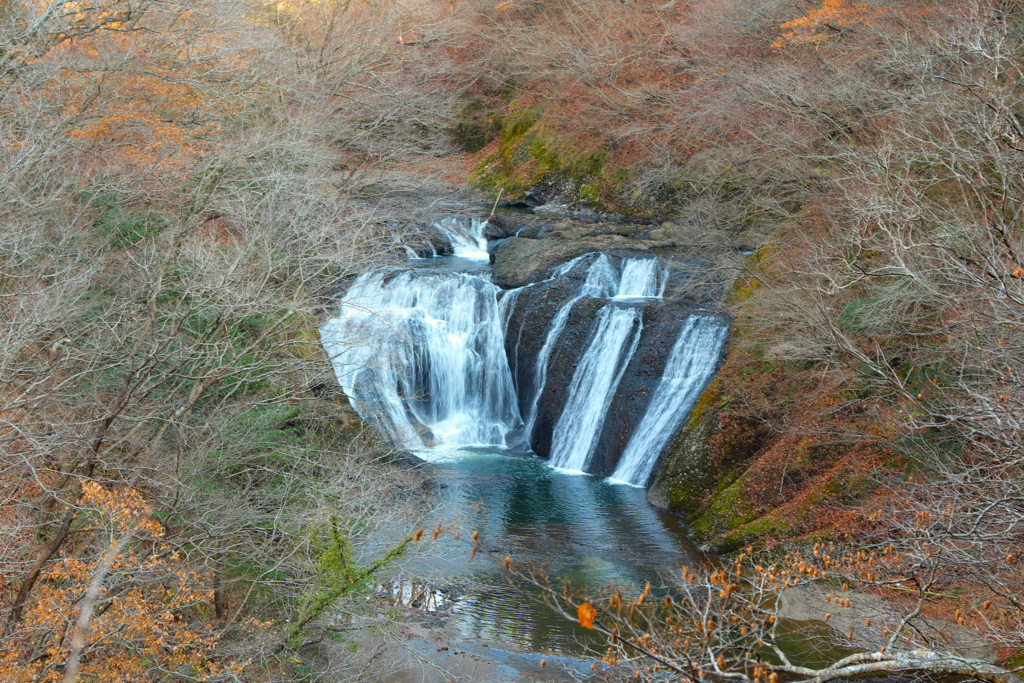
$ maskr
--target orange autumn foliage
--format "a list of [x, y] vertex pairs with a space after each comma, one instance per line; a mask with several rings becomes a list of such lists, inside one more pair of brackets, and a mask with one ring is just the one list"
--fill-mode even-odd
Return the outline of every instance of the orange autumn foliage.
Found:
[[84, 484], [80, 505], [90, 540], [77, 554], [63, 556], [46, 571], [25, 614], [6, 640], [0, 655], [0, 679], [12, 683], [61, 681], [71, 651], [77, 615], [85, 606], [87, 589], [108, 554], [115, 554], [95, 604], [82, 655], [79, 679], [106, 682], [164, 680], [170, 671], [192, 680], [204, 680], [219, 669], [210, 660], [218, 639], [199, 618], [212, 599], [200, 575], [185, 569], [181, 558], [160, 542], [163, 530], [137, 491], [112, 490], [90, 481]]
[[596, 618], [597, 611], [589, 602], [585, 602], [578, 607], [577, 613], [580, 624], [585, 628], [592, 630], [594, 628], [593, 623], [595, 616]]
[[826, 40], [830, 35], [826, 29], [836, 32], [858, 23], [865, 23], [871, 19], [872, 7], [865, 3], [852, 4], [846, 0], [824, 0], [820, 8], [811, 11], [806, 15], [781, 24], [779, 28], [784, 32], [773, 44], [773, 48], [780, 48], [790, 44], [815, 44]]
[[[25, 31], [26, 46], [17, 46], [6, 57], [23, 68], [50, 74], [32, 87], [41, 102], [57, 104], [53, 108], [39, 108], [46, 122], [60, 132], [89, 165], [89, 171], [140, 179], [143, 183], [158, 177], [163, 184], [183, 178], [198, 158], [209, 149], [222, 121], [240, 111], [236, 104], [237, 84], [224, 83], [223, 73], [246, 54], [240, 50], [227, 60], [223, 55], [227, 37], [219, 34], [214, 20], [200, 4], [190, 9], [177, 5], [135, 7], [121, 0], [108, 0], [98, 3], [65, 3], [61, 12], [54, 13], [51, 3], [41, 3], [27, 16], [41, 27], [36, 33]], [[12, 139], [15, 147], [25, 143]]]

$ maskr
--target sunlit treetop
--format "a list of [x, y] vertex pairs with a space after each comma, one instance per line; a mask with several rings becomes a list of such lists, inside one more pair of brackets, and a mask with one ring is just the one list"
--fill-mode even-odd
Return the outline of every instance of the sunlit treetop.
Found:
[[840, 33], [844, 29], [859, 23], [867, 23], [872, 18], [873, 8], [865, 3], [851, 3], [846, 0], [824, 0], [820, 8], [812, 10], [806, 15], [781, 24], [780, 28], [783, 32], [773, 45], [776, 49], [793, 44], [816, 44]]

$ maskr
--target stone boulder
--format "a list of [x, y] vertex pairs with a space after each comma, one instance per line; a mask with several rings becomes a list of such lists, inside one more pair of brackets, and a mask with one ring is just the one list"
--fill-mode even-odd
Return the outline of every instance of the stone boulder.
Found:
[[425, 222], [417, 222], [406, 226], [403, 230], [402, 245], [412, 249], [419, 258], [427, 258], [435, 256], [448, 256], [454, 253], [453, 245], [447, 235], [435, 225]]
[[[516, 288], [548, 278], [554, 268], [578, 256], [591, 252], [603, 252], [615, 255], [642, 254], [659, 254], [668, 265], [678, 260], [679, 270], [694, 274], [714, 274], [715, 281], [699, 283], [705, 291], [699, 296], [688, 294], [688, 298], [708, 301], [721, 299], [728, 283], [734, 275], [723, 274], [720, 261], [742, 262], [742, 251], [723, 234], [719, 243], [696, 242], [684, 227], [616, 222], [590, 222], [555, 216], [538, 216], [520, 213], [495, 214], [489, 225], [494, 283], [505, 289]], [[693, 276], [684, 276], [680, 281], [694, 280]]]

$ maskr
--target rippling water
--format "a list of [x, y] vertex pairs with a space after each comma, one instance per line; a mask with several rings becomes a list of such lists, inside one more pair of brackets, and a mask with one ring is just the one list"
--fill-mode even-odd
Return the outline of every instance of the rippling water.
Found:
[[435, 519], [449, 526], [457, 522], [465, 540], [471, 528], [480, 531], [482, 553], [470, 561], [468, 545], [447, 539], [433, 545], [429, 556], [416, 559], [406, 570], [459, 586], [453, 612], [464, 637], [499, 641], [535, 651], [580, 652], [587, 642], [596, 643], [591, 633], [558, 617], [523, 592], [508, 588], [508, 577], [501, 565], [501, 557], [508, 553], [519, 566], [530, 565], [546, 569], [557, 587], [563, 578], [580, 587], [657, 584], [666, 572], [695, 562], [699, 556], [677, 518], [648, 505], [644, 489], [612, 485], [598, 477], [558, 472], [535, 456], [494, 449], [468, 449], [459, 453], [462, 457], [437, 464], [442, 506]]

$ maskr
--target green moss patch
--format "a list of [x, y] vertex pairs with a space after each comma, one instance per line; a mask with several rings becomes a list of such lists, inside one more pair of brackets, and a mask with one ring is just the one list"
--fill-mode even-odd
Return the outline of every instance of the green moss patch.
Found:
[[625, 179], [622, 173], [608, 172], [606, 168], [608, 157], [600, 142], [591, 136], [575, 137], [562, 135], [544, 125], [541, 110], [535, 107], [526, 107], [507, 114], [505, 118], [493, 121], [498, 140], [497, 150], [478, 164], [471, 175], [471, 180], [478, 188], [491, 192], [503, 191], [508, 198], [519, 197], [538, 184], [545, 183], [559, 188], [568, 199], [576, 199], [596, 208], [604, 208], [611, 197]]

